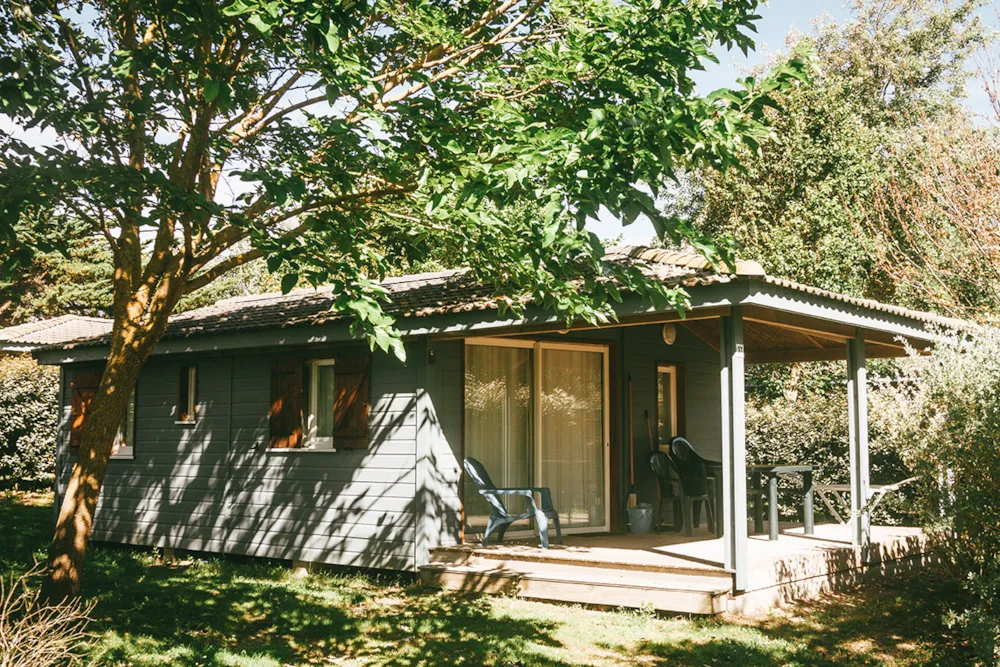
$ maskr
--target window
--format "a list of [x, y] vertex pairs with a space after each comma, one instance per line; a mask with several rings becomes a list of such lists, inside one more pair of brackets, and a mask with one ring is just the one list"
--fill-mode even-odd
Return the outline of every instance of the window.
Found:
[[331, 358], [308, 359], [288, 358], [275, 360], [272, 365], [270, 424], [270, 447], [276, 449], [304, 449], [321, 450], [366, 448], [368, 444], [368, 426], [370, 370], [369, 355], [362, 353]]
[[179, 391], [177, 407], [177, 423], [186, 424], [195, 424], [197, 407], [196, 402], [196, 390], [197, 368], [193, 365], [181, 366], [179, 376]]
[[335, 359], [311, 360], [309, 368], [307, 438], [308, 445], [317, 449], [333, 449], [334, 418], [333, 405], [337, 387], [336, 376]]
[[673, 438], [680, 435], [679, 422], [680, 415], [679, 404], [679, 367], [674, 364], [657, 364], [657, 400], [656, 404], [657, 440], [660, 447], [668, 446]]
[[111, 458], [124, 459], [134, 459], [135, 429], [135, 418], [136, 406], [135, 391], [130, 395], [128, 405], [123, 422], [116, 436], [112, 451]]
[[[83, 426], [92, 407], [100, 383], [101, 373], [75, 373], [71, 382], [70, 451], [71, 455], [76, 455], [82, 442]], [[111, 458], [130, 459], [134, 457], [135, 421], [135, 391], [130, 396], [125, 416], [114, 442]]]

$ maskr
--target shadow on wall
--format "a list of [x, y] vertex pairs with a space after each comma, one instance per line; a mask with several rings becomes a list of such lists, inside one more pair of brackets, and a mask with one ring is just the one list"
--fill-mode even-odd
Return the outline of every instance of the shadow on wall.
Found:
[[[264, 357], [205, 360], [199, 363], [198, 423], [178, 426], [175, 421], [178, 376], [176, 363], [149, 363], [138, 388], [135, 459], [110, 463], [95, 522], [95, 540], [379, 569], [414, 570], [418, 511], [449, 535], [459, 533], [460, 509], [433, 490], [457, 483], [456, 464], [446, 460], [446, 452], [431, 451], [421, 492], [417, 493], [417, 400], [415, 371], [392, 360], [391, 372], [373, 373], [368, 449], [323, 452], [267, 449], [270, 359]], [[424, 427], [438, 427], [432, 410], [421, 417]]]

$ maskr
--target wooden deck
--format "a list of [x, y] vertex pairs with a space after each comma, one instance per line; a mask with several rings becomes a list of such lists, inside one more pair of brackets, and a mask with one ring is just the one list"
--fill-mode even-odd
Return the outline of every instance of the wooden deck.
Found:
[[817, 524], [814, 536], [805, 536], [800, 525], [782, 525], [778, 541], [768, 541], [766, 525], [763, 535], [751, 535], [748, 542], [749, 580], [746, 590], [734, 595], [732, 575], [722, 565], [723, 541], [712, 537], [704, 527], [691, 538], [678, 534], [566, 536], [564, 545], [545, 550], [534, 541], [510, 541], [501, 546], [458, 545], [433, 549], [430, 564], [420, 569], [425, 585], [478, 592], [515, 594], [524, 597], [614, 607], [638, 607], [649, 604], [661, 611], [712, 615], [721, 612], [747, 613], [853, 585], [867, 578], [922, 566], [928, 561], [925, 536], [916, 528], [873, 526], [872, 560], [866, 565], [850, 542], [849, 526], [837, 524]]

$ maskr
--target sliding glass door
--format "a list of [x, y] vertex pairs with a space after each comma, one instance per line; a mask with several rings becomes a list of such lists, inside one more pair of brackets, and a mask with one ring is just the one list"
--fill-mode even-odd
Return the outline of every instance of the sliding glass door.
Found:
[[[564, 529], [570, 532], [591, 532], [609, 529], [608, 483], [608, 455], [607, 354], [604, 346], [555, 343], [502, 339], [466, 340], [465, 375], [465, 453], [481, 461], [498, 487], [549, 486]], [[472, 482], [466, 479], [464, 492], [467, 532], [482, 534], [489, 511]], [[514, 497], [505, 500], [510, 512], [523, 512], [524, 504]]]

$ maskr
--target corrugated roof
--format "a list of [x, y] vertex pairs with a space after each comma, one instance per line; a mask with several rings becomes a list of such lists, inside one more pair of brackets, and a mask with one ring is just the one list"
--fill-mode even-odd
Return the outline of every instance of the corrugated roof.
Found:
[[[164, 339], [181, 338], [205, 334], [318, 325], [338, 321], [344, 316], [331, 311], [335, 298], [330, 287], [296, 289], [287, 294], [273, 293], [226, 299], [212, 305], [172, 316]], [[741, 280], [762, 280], [766, 283], [932, 324], [954, 327], [965, 323], [949, 318], [840, 294], [767, 275], [758, 262], [737, 260], [735, 273], [727, 267], [716, 273], [705, 258], [696, 254], [638, 246], [618, 246], [607, 250], [605, 262], [637, 264], [648, 275], [672, 286], [695, 287]], [[476, 283], [467, 268], [387, 278], [381, 284], [388, 293], [390, 302], [384, 306], [386, 312], [398, 317], [415, 317], [496, 309], [501, 303], [488, 286]], [[54, 331], [47, 340], [49, 347], [75, 347], [105, 343], [110, 330], [110, 321], [86, 318], [104, 324], [107, 328], [88, 336], [84, 334], [59, 339]]]
[[963, 320], [938, 315], [922, 311], [918, 311], [869, 299], [854, 297], [781, 278], [765, 275], [762, 279], [769, 284], [782, 287], [809, 294], [877, 311], [909, 318], [935, 325], [953, 329], [967, 329], [975, 326], [970, 322]]

